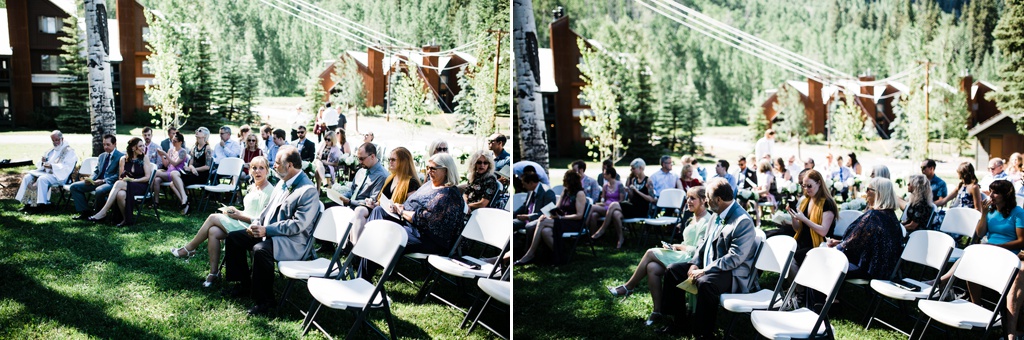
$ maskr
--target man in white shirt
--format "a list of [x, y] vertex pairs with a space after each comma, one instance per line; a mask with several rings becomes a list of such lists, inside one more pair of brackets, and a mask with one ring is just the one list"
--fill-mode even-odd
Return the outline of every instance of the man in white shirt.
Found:
[[757, 160], [750, 160], [755, 163], [762, 159], [770, 159], [771, 156], [775, 154], [773, 149], [774, 147], [775, 132], [771, 129], [765, 131], [764, 137], [758, 140], [755, 146], [755, 153]]
[[989, 187], [995, 180], [1006, 179], [1008, 176], [1004, 170], [1005, 166], [1003, 159], [997, 157], [990, 159], [988, 169], [990, 173], [982, 180], [979, 183], [980, 190], [987, 195], [991, 194]]
[[[62, 185], [73, 171], [77, 161], [77, 155], [64, 139], [62, 133], [58, 130], [54, 130], [50, 136], [53, 148], [45, 153], [38, 168], [27, 173], [23, 178], [15, 199], [27, 203], [20, 211], [28, 211], [32, 205], [43, 210], [49, 203], [50, 186]], [[35, 200], [29, 201], [25, 197], [29, 190], [36, 190]], [[29, 188], [34, 184], [35, 188]]]
[[230, 137], [232, 136], [230, 127], [226, 126], [222, 126], [220, 129], [220, 134], [221, 142], [216, 145], [214, 151], [214, 163], [219, 164], [222, 159], [234, 157], [235, 158], [240, 158], [241, 152], [241, 145]]
[[795, 182], [797, 177], [800, 172], [804, 169], [804, 166], [798, 163], [796, 155], [791, 155], [787, 161], [786, 166], [787, 170], [794, 179]]
[[331, 103], [327, 102], [321, 114], [320, 118], [323, 123], [327, 125], [327, 129], [325, 131], [318, 135], [318, 141], [322, 141], [322, 136], [326, 134], [326, 131], [334, 131], [338, 127], [339, 119], [339, 114], [337, 110], [333, 108]]
[[659, 196], [662, 191], [666, 189], [683, 189], [680, 181], [678, 175], [672, 173], [673, 161], [671, 157], [666, 155], [660, 158], [661, 168], [657, 172], [651, 175], [652, 185], [654, 189], [653, 196]]

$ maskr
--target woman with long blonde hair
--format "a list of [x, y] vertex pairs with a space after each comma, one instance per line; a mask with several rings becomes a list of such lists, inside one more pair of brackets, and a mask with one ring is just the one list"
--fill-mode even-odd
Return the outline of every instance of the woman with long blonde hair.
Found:
[[366, 206], [360, 206], [355, 209], [356, 216], [353, 222], [352, 228], [349, 239], [355, 245], [371, 210], [377, 206], [382, 197], [387, 197], [396, 204], [404, 204], [409, 195], [419, 189], [422, 184], [419, 180], [413, 163], [413, 159], [410, 151], [403, 147], [397, 147], [391, 151], [387, 159], [389, 166], [389, 175], [386, 179], [382, 188], [375, 200], [371, 200], [367, 202]]

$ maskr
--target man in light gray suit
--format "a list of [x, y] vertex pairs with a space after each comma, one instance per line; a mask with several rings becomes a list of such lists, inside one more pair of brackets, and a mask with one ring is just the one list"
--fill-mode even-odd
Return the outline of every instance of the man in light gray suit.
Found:
[[97, 203], [102, 202], [106, 202], [107, 196], [111, 190], [113, 185], [118, 179], [119, 163], [124, 154], [116, 149], [116, 136], [108, 134], [103, 137], [103, 148], [105, 152], [98, 157], [97, 167], [94, 172], [93, 176], [85, 180], [73, 183], [70, 187], [70, 194], [75, 206], [75, 210], [80, 214], [72, 219], [76, 220], [84, 220], [93, 214], [87, 204], [86, 193], [95, 192]]
[[[273, 284], [274, 274], [274, 261], [285, 261], [300, 260], [311, 235], [314, 222], [320, 212], [319, 194], [312, 182], [300, 169], [302, 162], [298, 150], [291, 146], [284, 146], [279, 149], [274, 168], [281, 179], [275, 188], [266, 207], [247, 229], [232, 232], [227, 235], [225, 261], [227, 272], [226, 280], [240, 283], [227, 293], [234, 297], [242, 297], [250, 292], [256, 305], [249, 310], [249, 315], [267, 315], [274, 304]], [[247, 250], [253, 250], [253, 263], [251, 272], [248, 267], [246, 256]]]
[[749, 292], [755, 250], [759, 242], [756, 237], [754, 224], [750, 217], [740, 205], [736, 203], [733, 191], [727, 180], [723, 178], [713, 178], [707, 184], [708, 203], [714, 214], [714, 224], [708, 227], [705, 239], [700, 242], [693, 259], [688, 263], [677, 263], [668, 266], [664, 281], [663, 304], [667, 313], [674, 314], [674, 324], [662, 331], [677, 331], [690, 328], [686, 324], [684, 291], [674, 287], [691, 278], [698, 291], [695, 314], [695, 326], [693, 330], [697, 339], [711, 339], [714, 335], [717, 313], [721, 294], [730, 292], [741, 293]]
[[372, 143], [363, 143], [357, 150], [356, 154], [360, 164], [366, 169], [365, 176], [362, 181], [357, 182], [353, 181], [350, 186], [351, 192], [346, 196], [342, 196], [341, 200], [344, 205], [354, 208], [366, 204], [367, 199], [375, 200], [382, 189], [385, 181], [389, 175], [388, 171], [382, 166], [378, 154], [377, 146]]

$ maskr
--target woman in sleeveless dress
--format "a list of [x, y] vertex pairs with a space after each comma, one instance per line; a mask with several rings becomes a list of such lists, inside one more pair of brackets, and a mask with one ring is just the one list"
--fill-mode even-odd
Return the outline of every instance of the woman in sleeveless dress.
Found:
[[529, 247], [525, 255], [514, 263], [520, 265], [532, 263], [542, 247], [541, 243], [553, 252], [557, 252], [554, 235], [559, 235], [563, 232], [579, 231], [583, 225], [583, 214], [587, 204], [585, 192], [582, 187], [582, 180], [579, 173], [570, 169], [566, 171], [563, 180], [564, 191], [556, 208], [551, 211], [552, 216], [542, 215], [539, 219]]
[[[213, 151], [209, 149], [208, 139], [210, 132], [206, 127], [201, 127], [196, 130], [196, 143], [190, 154], [189, 162], [181, 172], [171, 173], [174, 179], [181, 182], [183, 187], [191, 185], [208, 183], [210, 170], [213, 163]], [[189, 211], [189, 204], [187, 194], [182, 200], [180, 207], [183, 215], [187, 215]]]
[[616, 171], [613, 167], [606, 167], [602, 177], [604, 184], [602, 190], [602, 202], [597, 203], [592, 207], [591, 218], [587, 220], [592, 224], [591, 231], [594, 227], [601, 216], [605, 216], [605, 220], [592, 236], [592, 240], [596, 240], [603, 236], [610, 226], [614, 228], [618, 235], [618, 247], [620, 247], [624, 240], [624, 236], [621, 223], [623, 216], [620, 203], [627, 197], [628, 191], [618, 179], [618, 175]]
[[153, 174], [154, 166], [145, 156], [145, 146], [141, 138], [136, 137], [129, 140], [126, 156], [120, 160], [120, 179], [113, 186], [105, 204], [96, 214], [87, 219], [91, 221], [99, 221], [106, 217], [108, 212], [116, 203], [122, 212], [123, 220], [116, 226], [121, 227], [133, 224], [132, 215], [135, 202], [135, 196], [144, 194], [149, 183], [149, 178]]

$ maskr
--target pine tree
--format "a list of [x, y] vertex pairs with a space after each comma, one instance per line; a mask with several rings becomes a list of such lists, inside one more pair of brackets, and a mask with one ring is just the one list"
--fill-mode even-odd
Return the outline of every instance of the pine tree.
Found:
[[150, 33], [148, 41], [153, 53], [147, 57], [154, 75], [154, 84], [148, 85], [145, 90], [155, 105], [150, 110], [150, 114], [154, 117], [151, 123], [160, 126], [183, 126], [188, 117], [183, 113], [180, 98], [182, 89], [181, 78], [181, 67], [178, 62], [177, 43], [180, 39], [173, 26], [168, 22], [155, 16], [147, 8], [145, 15], [150, 28]]
[[834, 134], [834, 140], [844, 147], [851, 149], [859, 149], [861, 140], [860, 135], [863, 128], [862, 112], [858, 107], [848, 102], [842, 102], [834, 113], [833, 111], [832, 123]]
[[779, 89], [776, 95], [777, 101], [774, 105], [774, 109], [781, 117], [781, 121], [777, 123], [773, 126], [777, 134], [784, 135], [791, 140], [796, 138], [798, 149], [798, 157], [802, 158], [800, 151], [800, 145], [808, 136], [809, 129], [807, 125], [806, 110], [799, 91], [786, 84]]
[[995, 29], [995, 43], [1002, 57], [1002, 64], [999, 71], [999, 75], [1003, 85], [1002, 90], [998, 92], [994, 91], [989, 93], [986, 98], [995, 101], [1000, 111], [1012, 117], [1017, 123], [1018, 131], [1024, 131], [1024, 0], [1006, 0], [1003, 15]]
[[212, 129], [221, 125], [226, 120], [230, 120], [232, 116], [224, 115], [214, 115], [211, 109], [212, 101], [212, 94], [215, 88], [214, 76], [215, 72], [212, 65], [210, 51], [210, 41], [207, 39], [208, 35], [201, 26], [195, 26], [187, 31], [181, 60], [182, 70], [181, 74], [182, 92], [181, 102], [183, 112], [190, 120], [193, 126], [205, 126]]
[[91, 122], [89, 102], [88, 73], [87, 61], [83, 47], [85, 43], [81, 33], [77, 18], [69, 17], [64, 19], [63, 34], [57, 37], [64, 44], [60, 47], [63, 52], [60, 56], [62, 63], [59, 73], [69, 79], [56, 88], [62, 100], [60, 112], [55, 119], [58, 128], [66, 133], [89, 133]]
[[306, 122], [307, 128], [313, 123], [320, 109], [324, 107], [326, 94], [323, 88], [321, 80], [319, 76], [320, 70], [317, 69], [317, 64], [313, 64], [310, 69], [305, 84], [303, 111], [313, 114], [309, 115], [314, 118], [310, 122]]
[[662, 152], [651, 144], [651, 138], [656, 115], [653, 109], [653, 99], [651, 95], [651, 78], [648, 64], [642, 54], [636, 55], [620, 55], [616, 64], [612, 67], [617, 70], [613, 79], [619, 80], [614, 85], [617, 101], [622, 119], [620, 130], [623, 136], [629, 136], [628, 148], [629, 152], [628, 157], [655, 157]]
[[[580, 90], [580, 99], [586, 101], [590, 107], [590, 111], [580, 115], [580, 121], [585, 135], [590, 138], [585, 142], [589, 149], [588, 154], [593, 160], [602, 160], [611, 159], [614, 163], [624, 157], [630, 143], [626, 135], [619, 133], [621, 125], [620, 105], [616, 101], [616, 91], [611, 72], [612, 67], [618, 66], [607, 56], [586, 46], [582, 39], [578, 43], [582, 56], [582, 61], [578, 66], [580, 70], [580, 77], [585, 84]], [[627, 139], [624, 143], [620, 142], [620, 138]]]

